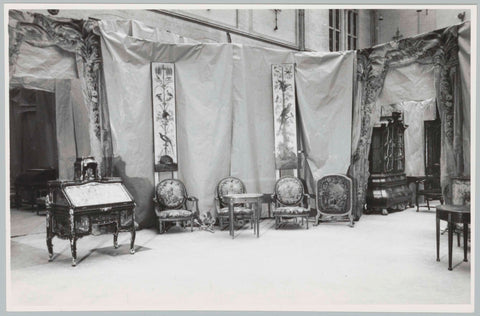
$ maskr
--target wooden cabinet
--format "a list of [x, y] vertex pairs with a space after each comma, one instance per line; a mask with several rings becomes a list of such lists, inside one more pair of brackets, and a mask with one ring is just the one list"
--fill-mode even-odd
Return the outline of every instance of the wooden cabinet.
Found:
[[367, 192], [367, 211], [377, 211], [381, 210], [384, 215], [388, 214], [388, 210], [402, 210], [406, 208], [410, 201], [411, 197], [411, 193], [408, 187], [405, 171], [405, 161], [404, 132], [407, 127], [404, 123], [400, 112], [393, 112], [391, 116], [382, 116], [379, 123], [375, 125], [373, 129], [371, 146], [369, 156], [369, 165], [370, 175]]

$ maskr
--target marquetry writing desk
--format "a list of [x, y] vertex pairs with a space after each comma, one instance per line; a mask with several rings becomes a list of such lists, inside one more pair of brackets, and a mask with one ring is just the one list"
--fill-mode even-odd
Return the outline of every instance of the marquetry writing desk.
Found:
[[72, 253], [72, 266], [76, 266], [76, 243], [77, 239], [87, 235], [113, 234], [114, 247], [118, 248], [118, 233], [122, 231], [131, 232], [130, 253], [134, 254], [135, 226], [134, 200], [125, 187], [120, 178], [105, 178], [97, 180], [77, 181], [49, 181], [49, 195], [47, 199], [46, 239], [50, 262], [53, 258], [53, 247], [52, 240], [54, 236], [63, 239], [69, 239]]

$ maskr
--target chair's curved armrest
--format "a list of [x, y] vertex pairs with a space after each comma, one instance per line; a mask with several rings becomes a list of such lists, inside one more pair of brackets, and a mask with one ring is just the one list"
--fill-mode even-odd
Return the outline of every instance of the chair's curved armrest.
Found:
[[218, 213], [220, 210], [220, 199], [218, 197], [214, 197], [215, 206], [217, 214], [218, 214]]
[[199, 212], [198, 203], [198, 198], [197, 198], [194, 196], [189, 196], [188, 195], [187, 200], [193, 202], [195, 206], [196, 211]]
[[304, 193], [304, 197], [306, 197], [310, 199], [315, 199], [316, 197], [316, 195], [314, 194]]
[[160, 209], [160, 205], [159, 207], [158, 200], [157, 202], [154, 198], [154, 210], [158, 218], [158, 216], [160, 216], [161, 211]]

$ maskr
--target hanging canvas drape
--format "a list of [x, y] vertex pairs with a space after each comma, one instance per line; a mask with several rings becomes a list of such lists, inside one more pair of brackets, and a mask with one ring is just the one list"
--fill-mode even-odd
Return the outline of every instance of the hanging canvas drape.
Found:
[[[349, 174], [354, 180], [354, 192], [356, 199], [354, 207], [355, 218], [360, 218], [365, 200], [369, 172], [368, 167], [368, 157], [373, 126], [379, 117], [379, 105], [377, 101], [384, 86], [386, 76], [395, 69], [416, 65], [423, 69], [430, 69], [433, 65], [435, 85], [433, 89], [436, 95], [438, 108], [442, 122], [441, 179], [442, 189], [446, 202], [450, 202], [451, 194], [450, 177], [464, 174], [463, 141], [470, 136], [463, 131], [464, 127], [464, 120], [470, 120], [461, 114], [465, 105], [462, 99], [458, 52], [458, 32], [461, 25], [454, 26], [413, 37], [358, 51], [357, 56], [357, 95], [354, 107], [354, 142], [352, 146], [352, 162], [349, 169]], [[410, 91], [411, 97], [415, 99], [415, 93], [422, 95], [423, 91]], [[404, 77], [403, 81], [416, 80]]]
[[[172, 39], [135, 21], [100, 21], [102, 46], [111, 117], [115, 172], [121, 177], [137, 202], [136, 219], [141, 226], [146, 227], [154, 224], [154, 216], [152, 198], [154, 193], [154, 161], [152, 153], [153, 136], [152, 119], [151, 62], [175, 63], [175, 74], [178, 169], [177, 177], [185, 183], [188, 193], [198, 198], [200, 212], [214, 212], [214, 191], [219, 180], [230, 175], [240, 178], [245, 184], [248, 192], [272, 192], [276, 178], [275, 167], [272, 92], [272, 64], [296, 64], [295, 82], [298, 109], [297, 124], [308, 139], [304, 140], [306, 161], [311, 167], [315, 177], [320, 177], [326, 173], [346, 173], [350, 159], [350, 125], [354, 52], [330, 53], [293, 52], [284, 50], [236, 44], [199, 44], [171, 43]], [[148, 34], [158, 34], [154, 38]]]
[[101, 50], [97, 21], [91, 19], [83, 20], [52, 18], [36, 13], [32, 14], [14, 10], [9, 10], [9, 52], [10, 78], [15, 81], [22, 82], [19, 78], [33, 78], [40, 82], [44, 79], [69, 79], [80, 78], [84, 99], [89, 109], [89, 121], [90, 155], [95, 156], [100, 165], [101, 175], [106, 176], [111, 176], [111, 166], [112, 152], [109, 117], [103, 77]]

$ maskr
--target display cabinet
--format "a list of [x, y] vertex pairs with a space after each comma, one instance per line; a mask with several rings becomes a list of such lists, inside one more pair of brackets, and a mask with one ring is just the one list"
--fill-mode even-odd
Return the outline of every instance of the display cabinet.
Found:
[[368, 182], [367, 197], [367, 207], [366, 212], [381, 210], [382, 214], [387, 215], [389, 210], [402, 210], [406, 208], [410, 201], [411, 197], [411, 192], [408, 187], [405, 171], [405, 160], [404, 133], [407, 126], [404, 124], [401, 112], [393, 112], [391, 116], [382, 116], [379, 123], [375, 125], [373, 129], [371, 146], [369, 156], [369, 163], [370, 177]]

